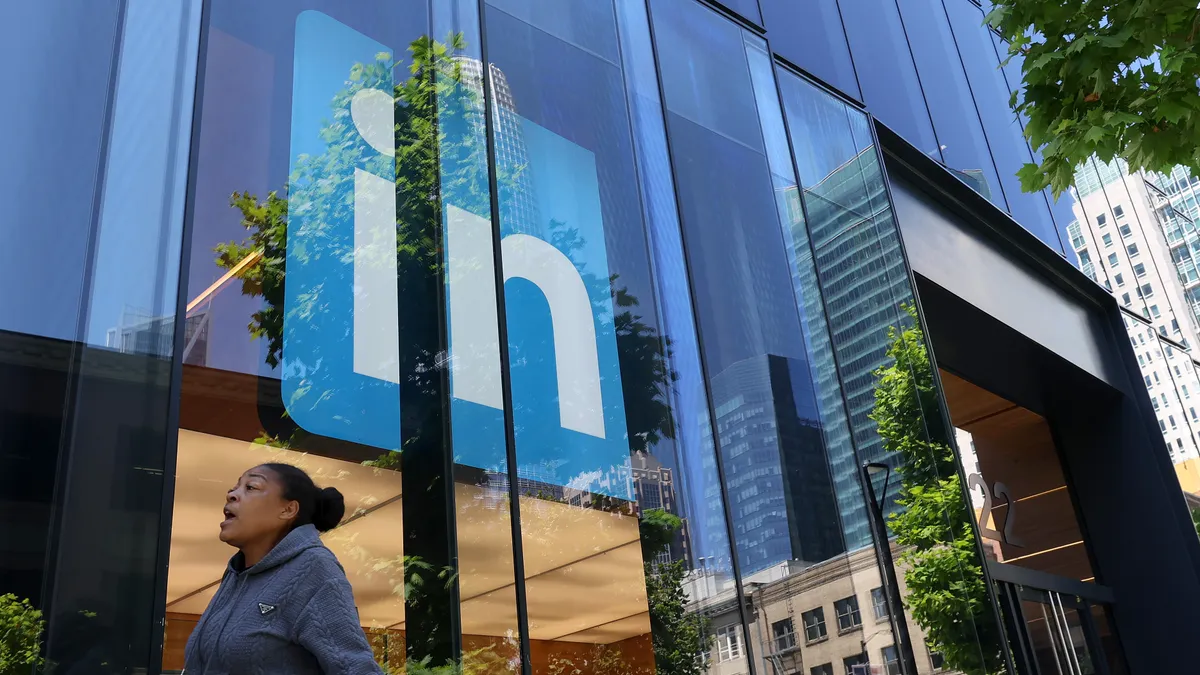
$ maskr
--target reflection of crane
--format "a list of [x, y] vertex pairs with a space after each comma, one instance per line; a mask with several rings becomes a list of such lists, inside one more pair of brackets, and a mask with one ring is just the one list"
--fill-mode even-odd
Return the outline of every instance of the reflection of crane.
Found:
[[[190, 319], [199, 314], [203, 308], [210, 307], [212, 299], [233, 279], [241, 276], [248, 268], [262, 259], [264, 252], [261, 248], [254, 251], [241, 260], [202, 292], [187, 304], [185, 318]], [[187, 363], [193, 349], [207, 331], [208, 325], [211, 319], [211, 313], [205, 312], [201, 317], [197, 325], [193, 328], [183, 351], [183, 363]]]

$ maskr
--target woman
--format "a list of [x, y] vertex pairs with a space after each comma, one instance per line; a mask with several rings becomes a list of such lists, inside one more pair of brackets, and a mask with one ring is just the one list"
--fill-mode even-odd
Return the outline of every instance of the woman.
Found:
[[318, 534], [337, 526], [345, 512], [344, 497], [334, 488], [319, 489], [303, 470], [284, 464], [265, 464], [246, 471], [226, 497], [220, 540], [240, 550], [231, 560], [219, 588], [189, 639], [184, 663], [187, 675], [286, 674], [358, 675], [380, 673], [360, 624], [348, 580], [336, 557], [322, 544]]

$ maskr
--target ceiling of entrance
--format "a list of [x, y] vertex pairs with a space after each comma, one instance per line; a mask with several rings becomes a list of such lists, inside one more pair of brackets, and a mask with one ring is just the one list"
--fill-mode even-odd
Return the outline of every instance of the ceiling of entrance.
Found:
[[[347, 515], [340, 526], [323, 537], [347, 570], [364, 627], [403, 629], [402, 540], [401, 473], [187, 430], [180, 430], [168, 591], [168, 613], [200, 614], [208, 604], [233, 551], [217, 539], [225, 494], [245, 469], [266, 462], [285, 462], [305, 468], [321, 486], [335, 486], [346, 497]], [[530, 639], [609, 643], [650, 632], [637, 520], [633, 517], [524, 497], [520, 499]], [[498, 637], [517, 631], [509, 511], [502, 492], [473, 485], [457, 484], [456, 493], [462, 633]]]

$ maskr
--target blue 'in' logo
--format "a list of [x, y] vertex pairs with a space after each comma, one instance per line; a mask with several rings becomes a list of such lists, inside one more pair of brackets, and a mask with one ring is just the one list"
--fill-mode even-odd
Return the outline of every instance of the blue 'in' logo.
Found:
[[[397, 205], [394, 80], [388, 62], [393, 50], [320, 13], [307, 10], [296, 21], [283, 347], [283, 398], [288, 413], [299, 426], [316, 434], [390, 450], [402, 448], [398, 322], [405, 308], [397, 290]], [[497, 162], [504, 174], [518, 176], [500, 189], [501, 241], [519, 474], [542, 483], [631, 499], [627, 434], [595, 157], [591, 152], [524, 118], [509, 104], [497, 107]], [[503, 417], [491, 220], [450, 184], [443, 193], [450, 351], [453, 441], [456, 462], [491, 471], [503, 467]], [[446, 127], [443, 143], [480, 130]], [[503, 85], [503, 74], [493, 68], [493, 87]]]

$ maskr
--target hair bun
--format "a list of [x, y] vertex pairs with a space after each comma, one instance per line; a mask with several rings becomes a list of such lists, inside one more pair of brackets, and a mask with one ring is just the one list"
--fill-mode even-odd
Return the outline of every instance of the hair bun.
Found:
[[336, 489], [331, 487], [325, 487], [318, 492], [312, 519], [312, 523], [318, 531], [323, 532], [331, 530], [339, 524], [345, 513], [345, 503], [343, 495]]

